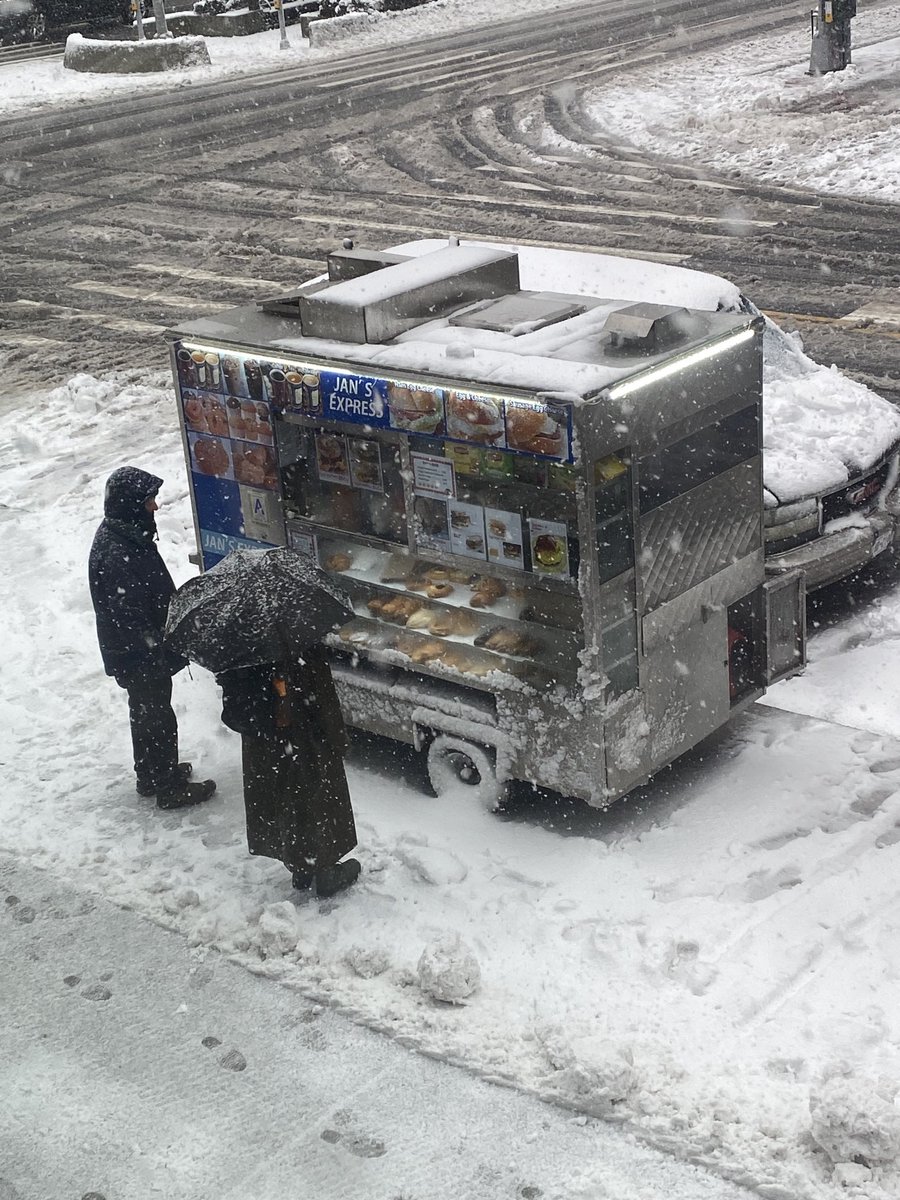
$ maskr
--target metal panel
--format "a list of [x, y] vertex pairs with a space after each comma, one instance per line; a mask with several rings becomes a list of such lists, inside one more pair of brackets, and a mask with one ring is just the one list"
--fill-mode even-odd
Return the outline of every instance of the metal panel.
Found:
[[654, 771], [690, 748], [727, 721], [730, 715], [730, 702], [727, 663], [727, 613], [717, 609], [709, 615], [708, 621], [699, 620], [659, 645], [648, 663], [646, 694], [647, 719], [650, 728], [648, 761]]
[[640, 559], [644, 589], [645, 611], [650, 611], [760, 548], [762, 539], [759, 487], [760, 460], [756, 458], [726, 472], [655, 509], [641, 520], [642, 547]]
[[764, 559], [762, 551], [758, 550], [751, 555], [730, 565], [709, 579], [704, 581], [644, 616], [642, 623], [644, 652], [648, 654], [662, 641], [666, 640], [695, 621], [698, 613], [708, 615], [710, 610], [724, 607], [745, 595], [758, 585], [764, 574]]
[[481, 248], [477, 251], [454, 246], [417, 259], [388, 266], [360, 277], [335, 283], [311, 295], [299, 295], [299, 311], [303, 336], [362, 344], [386, 342], [416, 324], [431, 320], [462, 304], [515, 292], [519, 289], [518, 256], [513, 252]]
[[806, 664], [806, 625], [805, 578], [802, 572], [794, 571], [765, 582], [767, 667], [766, 682], [770, 684], [801, 672]]

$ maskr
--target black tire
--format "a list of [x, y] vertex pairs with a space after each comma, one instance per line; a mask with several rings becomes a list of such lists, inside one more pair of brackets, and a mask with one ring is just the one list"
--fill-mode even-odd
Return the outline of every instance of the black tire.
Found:
[[487, 811], [498, 811], [508, 796], [508, 782], [497, 777], [495, 754], [490, 748], [456, 737], [440, 734], [430, 742], [427, 752], [427, 769], [432, 788], [438, 797], [468, 791]]

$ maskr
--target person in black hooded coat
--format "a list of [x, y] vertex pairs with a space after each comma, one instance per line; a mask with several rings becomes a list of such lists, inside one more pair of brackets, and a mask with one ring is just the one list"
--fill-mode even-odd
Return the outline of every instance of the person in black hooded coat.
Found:
[[137, 788], [140, 795], [155, 795], [160, 808], [180, 808], [207, 799], [215, 789], [215, 782], [188, 783], [191, 764], [178, 762], [178, 724], [171, 705], [172, 675], [188, 664], [173, 655], [163, 646], [163, 633], [174, 583], [155, 545], [157, 497], [162, 479], [130, 465], [115, 470], [106, 483], [104, 518], [96, 533], [89, 556], [89, 585], [104, 668], [128, 694]]

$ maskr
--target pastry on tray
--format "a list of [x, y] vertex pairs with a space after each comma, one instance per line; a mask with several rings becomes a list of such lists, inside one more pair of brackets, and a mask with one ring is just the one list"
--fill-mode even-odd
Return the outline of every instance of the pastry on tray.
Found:
[[478, 677], [484, 677], [492, 671], [497, 669], [495, 665], [485, 661], [483, 657], [473, 653], [468, 647], [448, 644], [441, 660], [443, 664], [470, 675]]
[[328, 556], [325, 560], [324, 566], [327, 570], [338, 571], [345, 571], [349, 569], [352, 563], [352, 557], [349, 552], [339, 551]]
[[435, 616], [435, 612], [431, 609], [423, 606], [411, 614], [407, 619], [405, 628], [421, 630], [428, 629], [431, 631], [431, 623]]
[[420, 643], [410, 654], [411, 660], [416, 663], [421, 664], [442, 659], [446, 651], [445, 645], [441, 642], [429, 639], [423, 639]]
[[522, 657], [531, 657], [541, 648], [534, 639], [519, 631], [505, 627], [496, 627], [478, 636], [475, 640], [475, 645], [498, 653], [515, 655]]
[[405, 595], [398, 595], [383, 602], [378, 614], [384, 619], [401, 624], [405, 624], [409, 617], [422, 606], [422, 601], [416, 597]]
[[436, 636], [442, 637], [451, 636], [469, 636], [477, 631], [480, 626], [480, 622], [472, 613], [465, 609], [447, 609], [431, 613], [428, 627], [430, 632]]

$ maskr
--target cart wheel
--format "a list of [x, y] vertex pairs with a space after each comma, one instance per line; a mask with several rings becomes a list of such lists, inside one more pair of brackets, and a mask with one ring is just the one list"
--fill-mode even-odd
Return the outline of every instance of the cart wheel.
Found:
[[430, 744], [427, 753], [427, 766], [430, 782], [438, 798], [462, 787], [470, 789], [482, 805], [490, 811], [495, 811], [500, 808], [507, 794], [507, 783], [498, 779], [492, 755], [485, 747], [462, 739], [439, 734]]

